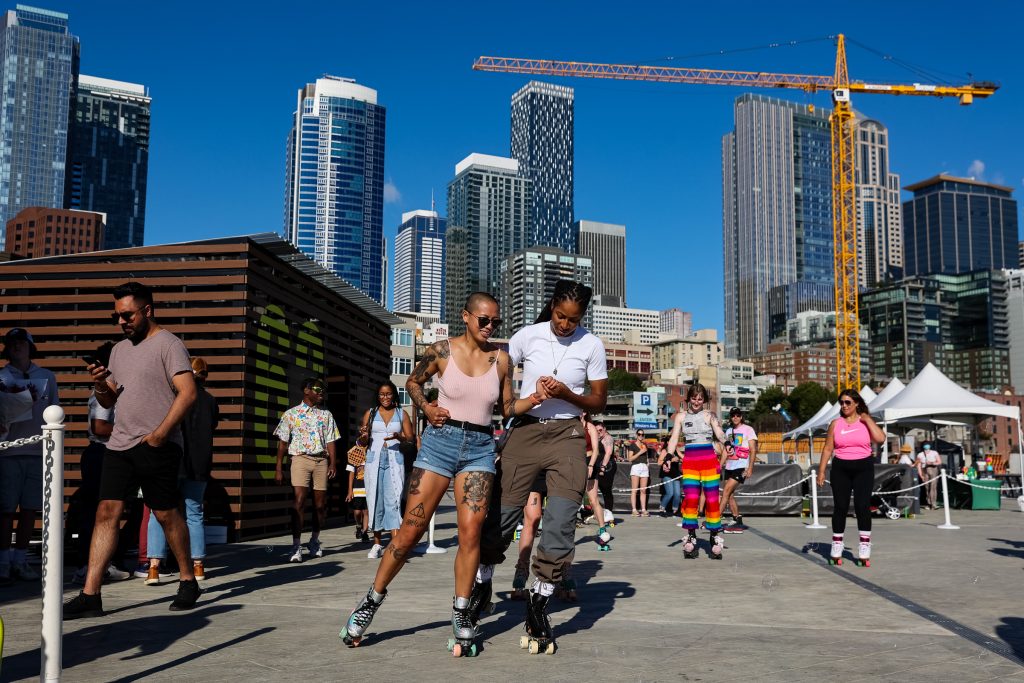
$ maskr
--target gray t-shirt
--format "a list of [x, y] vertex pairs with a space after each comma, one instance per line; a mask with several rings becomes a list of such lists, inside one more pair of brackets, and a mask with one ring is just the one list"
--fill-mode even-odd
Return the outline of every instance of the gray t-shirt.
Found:
[[[176, 375], [192, 371], [189, 354], [184, 344], [175, 336], [165, 329], [135, 345], [126, 338], [112, 348], [108, 369], [111, 373], [108, 381], [123, 391], [116, 402], [117, 416], [107, 446], [108, 450], [125, 451], [137, 445], [160, 425], [166, 416], [176, 396], [173, 386], [173, 379]], [[176, 427], [168, 436], [168, 441], [183, 447], [183, 442], [180, 427]]]

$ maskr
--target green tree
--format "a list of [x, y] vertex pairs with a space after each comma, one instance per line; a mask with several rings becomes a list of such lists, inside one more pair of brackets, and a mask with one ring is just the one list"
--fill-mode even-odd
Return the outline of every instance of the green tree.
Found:
[[785, 420], [773, 412], [773, 407], [780, 404], [784, 408], [788, 410], [790, 406], [787, 394], [780, 388], [776, 386], [770, 386], [762, 392], [754, 406], [746, 416], [746, 422], [754, 427], [755, 431], [777, 431], [785, 426]]
[[644, 387], [641, 379], [635, 375], [621, 368], [612, 368], [608, 373], [608, 389], [609, 393], [617, 392], [638, 391], [643, 391]]
[[801, 424], [811, 418], [829, 399], [829, 391], [816, 382], [806, 382], [795, 387], [789, 396], [789, 402], [793, 418], [797, 423]]

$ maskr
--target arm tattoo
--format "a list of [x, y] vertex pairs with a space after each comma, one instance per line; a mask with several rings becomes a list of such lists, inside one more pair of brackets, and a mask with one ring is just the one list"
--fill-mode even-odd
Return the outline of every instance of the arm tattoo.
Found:
[[450, 342], [446, 343], [436, 342], [432, 347], [436, 352], [438, 357], [442, 359], [447, 359], [450, 354]]
[[420, 494], [419, 487], [424, 471], [422, 468], [414, 467], [411, 473], [408, 488], [408, 494]]
[[505, 384], [509, 397], [505, 404], [505, 413], [507, 417], [515, 417], [515, 413], [516, 397], [513, 388], [514, 367], [511, 362], [511, 358], [507, 353], [505, 356], [507, 364], [506, 373]]
[[478, 513], [487, 509], [490, 498], [494, 475], [486, 472], [469, 472], [463, 483], [463, 493], [461, 504], [466, 505], [472, 513]]

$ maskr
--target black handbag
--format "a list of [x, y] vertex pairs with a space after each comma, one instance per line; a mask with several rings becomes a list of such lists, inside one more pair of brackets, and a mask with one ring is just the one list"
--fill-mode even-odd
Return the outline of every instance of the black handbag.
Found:
[[496, 454], [501, 454], [514, 428], [518, 423], [518, 418], [514, 416], [507, 419], [502, 433], [497, 440], [495, 447]]

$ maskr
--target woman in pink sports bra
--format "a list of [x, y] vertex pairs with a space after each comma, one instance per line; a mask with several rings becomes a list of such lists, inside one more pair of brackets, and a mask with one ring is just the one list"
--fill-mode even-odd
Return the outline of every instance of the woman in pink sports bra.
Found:
[[[464, 335], [430, 345], [405, 385], [412, 402], [425, 413], [428, 422], [409, 480], [405, 514], [399, 530], [384, 551], [373, 584], [351, 614], [340, 635], [348, 646], [357, 646], [386, 595], [387, 588], [405, 564], [408, 553], [417, 545], [449, 484], [454, 478], [459, 546], [455, 561], [455, 593], [452, 618], [453, 635], [448, 648], [456, 655], [474, 655], [479, 605], [490, 600], [477, 597], [474, 588], [480, 553], [480, 535], [490, 500], [495, 472], [495, 445], [490, 417], [498, 402], [505, 417], [526, 412], [543, 400], [537, 396], [515, 399], [512, 392], [512, 372], [508, 355], [489, 342], [501, 325], [498, 303], [492, 295], [478, 291], [467, 298], [462, 315], [466, 328]], [[436, 405], [427, 401], [422, 387], [433, 376], [440, 393]]]
[[833, 535], [830, 556], [830, 564], [842, 565], [843, 540], [852, 490], [859, 534], [859, 551], [857, 561], [859, 565], [870, 566], [871, 528], [870, 498], [874, 482], [874, 463], [872, 445], [884, 443], [885, 435], [870, 416], [866, 403], [856, 390], [846, 389], [839, 396], [840, 416], [830, 424], [819, 464], [817, 483], [819, 487], [824, 486], [829, 459], [833, 459], [830, 478], [834, 505], [832, 520]]

